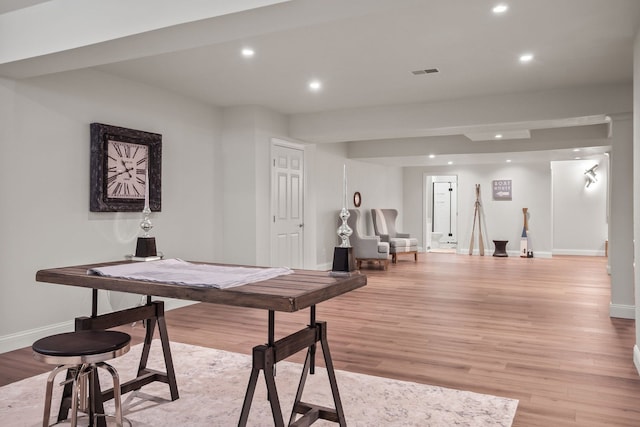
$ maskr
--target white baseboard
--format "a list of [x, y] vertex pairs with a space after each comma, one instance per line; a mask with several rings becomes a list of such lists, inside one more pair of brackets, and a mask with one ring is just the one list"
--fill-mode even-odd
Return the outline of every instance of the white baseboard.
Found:
[[333, 267], [333, 266], [332, 262], [328, 262], [330, 263], [320, 264], [316, 266], [316, 270], [321, 271], [327, 271], [332, 269]]
[[605, 256], [605, 250], [588, 250], [566, 249], [553, 249], [553, 255], [561, 255], [584, 256]]
[[69, 332], [74, 330], [74, 320], [32, 329], [11, 334], [0, 337], [0, 354], [18, 349], [29, 347], [37, 340], [44, 337], [60, 333]]
[[637, 344], [635, 346], [634, 344], [633, 354], [633, 358], [634, 364], [638, 373], [640, 374], [640, 350]]
[[630, 305], [616, 304], [610, 303], [610, 317], [618, 318], [631, 319], [635, 319], [635, 306]]
[[[37, 340], [44, 337], [60, 333], [69, 332], [73, 331], [75, 322], [73, 319], [62, 323], [48, 325], [3, 336], [0, 336], [0, 354], [3, 353], [31, 346]], [[167, 311], [197, 303], [196, 301], [188, 301], [168, 298], [164, 299], [165, 305], [165, 311]]]

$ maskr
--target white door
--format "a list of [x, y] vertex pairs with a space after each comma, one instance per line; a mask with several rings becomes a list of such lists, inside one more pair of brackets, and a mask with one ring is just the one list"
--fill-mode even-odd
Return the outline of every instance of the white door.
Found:
[[304, 150], [292, 146], [273, 143], [272, 148], [272, 243], [272, 266], [286, 266], [292, 268], [303, 268], [304, 217], [303, 212], [304, 190]]

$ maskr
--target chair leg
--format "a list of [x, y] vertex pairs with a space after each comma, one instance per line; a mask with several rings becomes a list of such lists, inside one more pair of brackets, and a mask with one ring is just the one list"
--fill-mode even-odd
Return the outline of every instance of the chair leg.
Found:
[[49, 375], [47, 381], [45, 396], [45, 401], [43, 417], [43, 427], [49, 427], [49, 423], [51, 407], [52, 403], [53, 383], [58, 373], [64, 370], [71, 368], [76, 365], [58, 365]]
[[116, 426], [119, 427], [123, 427], [123, 418], [121, 400], [121, 391], [118, 372], [112, 366], [104, 362], [100, 362], [95, 365], [106, 370], [111, 374], [113, 382], [114, 401]]
[[91, 365], [83, 364], [76, 374], [73, 380], [72, 394], [71, 396], [72, 402], [71, 427], [77, 427], [78, 412], [79, 400], [79, 394], [80, 382], [85, 380], [84, 376], [88, 374], [91, 375]]
[[90, 380], [89, 375], [84, 375], [82, 379], [79, 383], [79, 389], [78, 394], [79, 404], [78, 408], [81, 412], [90, 413], [91, 404], [90, 399], [91, 395], [89, 391], [90, 389], [90, 383], [89, 385]]

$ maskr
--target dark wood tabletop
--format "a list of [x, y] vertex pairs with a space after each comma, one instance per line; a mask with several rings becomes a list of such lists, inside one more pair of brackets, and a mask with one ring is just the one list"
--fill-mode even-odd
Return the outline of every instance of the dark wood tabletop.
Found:
[[346, 275], [335, 276], [326, 271], [302, 270], [295, 269], [293, 274], [281, 276], [272, 279], [225, 289], [207, 288], [193, 286], [98, 276], [86, 273], [90, 268], [129, 263], [133, 261], [108, 262], [39, 270], [36, 274], [36, 280], [42, 282], [147, 295], [263, 309], [285, 312], [294, 312], [317, 304], [366, 285], [367, 281], [366, 275], [357, 272]]

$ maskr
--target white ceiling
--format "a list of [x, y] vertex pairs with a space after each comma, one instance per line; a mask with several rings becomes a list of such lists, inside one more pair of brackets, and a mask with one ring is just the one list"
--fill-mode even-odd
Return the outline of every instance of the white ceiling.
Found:
[[[555, 89], [596, 84], [632, 83], [634, 37], [640, 25], [640, 0], [505, 0], [510, 9], [499, 17], [490, 11], [499, 0], [295, 0], [279, 4], [207, 20], [200, 29], [202, 37], [178, 48], [166, 48], [166, 53], [141, 54], [136, 43], [120, 43], [118, 55], [103, 64], [97, 55], [83, 64], [102, 71], [163, 88], [219, 106], [261, 105], [285, 114], [310, 113], [368, 106], [425, 103], [487, 95]], [[41, 1], [0, 0], [0, 13], [35, 4]], [[321, 79], [323, 88], [315, 94], [306, 85], [313, 78]], [[518, 59], [523, 52], [532, 52], [536, 57], [530, 64], [521, 64]], [[254, 58], [243, 58], [239, 51], [248, 45], [256, 51]], [[437, 67], [439, 73], [415, 75], [411, 71]], [[476, 134], [468, 137], [483, 139]]]
[[[100, 66], [101, 70], [168, 88], [216, 105], [263, 105], [285, 114], [312, 112], [377, 105], [420, 103], [518, 91], [522, 92], [590, 84], [631, 82], [632, 76], [632, 52], [633, 40], [640, 21], [640, 0], [509, 0], [510, 9], [501, 17], [490, 12], [496, 0], [437, 0], [405, 1], [393, 0], [395, 6], [344, 18], [247, 37], [187, 50]], [[312, 77], [323, 81], [323, 89], [318, 93], [309, 92], [306, 85]], [[533, 52], [536, 58], [529, 65], [520, 64], [518, 58], [522, 52]], [[249, 60], [240, 57], [240, 48], [251, 45], [257, 54]], [[438, 74], [413, 75], [411, 71], [437, 67]], [[275, 5], [283, 10], [292, 5]], [[340, 7], [340, 2], [332, 2], [333, 7]]]
[[0, 0], [0, 14], [16, 10], [25, 8], [37, 4], [43, 3], [50, 0]]

